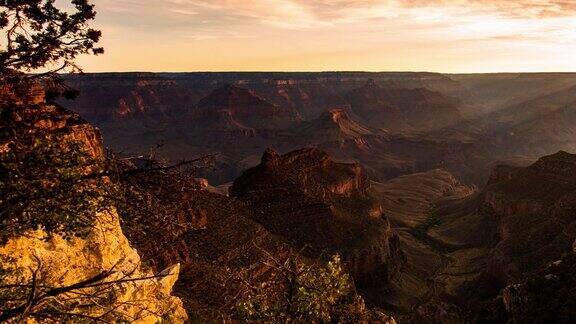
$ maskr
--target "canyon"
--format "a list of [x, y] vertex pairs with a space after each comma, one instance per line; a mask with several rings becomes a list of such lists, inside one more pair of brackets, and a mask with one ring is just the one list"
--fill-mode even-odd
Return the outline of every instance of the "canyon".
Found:
[[[243, 282], [231, 279], [231, 273], [247, 273], [255, 282], [265, 282], [272, 270], [264, 264], [271, 255], [281, 260], [295, 254], [311, 262], [325, 262], [331, 255], [339, 254], [358, 291], [369, 306], [384, 310], [399, 322], [420, 323], [514, 322], [529, 318], [567, 323], [574, 311], [561, 300], [573, 297], [574, 245], [576, 241], [576, 155], [575, 126], [576, 98], [576, 74], [515, 74], [455, 75], [431, 73], [372, 73], [350, 72], [303, 73], [261, 73], [112, 73], [66, 76], [67, 81], [82, 94], [74, 101], [59, 99], [57, 104], [44, 104], [44, 97], [27, 99], [45, 109], [32, 125], [82, 142], [92, 155], [104, 161], [107, 148], [125, 161], [160, 159], [170, 164], [200, 157], [211, 162], [197, 167], [190, 188], [169, 197], [187, 207], [165, 218], [131, 219], [121, 210], [111, 215], [119, 221], [113, 232], [122, 236], [125, 250], [151, 267], [142, 273], [178, 272], [173, 282], [160, 282], [166, 302], [178, 305], [176, 315], [198, 321], [214, 321], [234, 313], [235, 301], [243, 290]], [[147, 174], [128, 183], [146, 196], [159, 192]], [[167, 174], [158, 173], [163, 183], [174, 182]], [[544, 297], [537, 294], [541, 286], [550, 286]]]
[[[77, 100], [59, 102], [78, 113], [101, 129], [107, 146], [126, 155], [140, 155], [151, 150], [168, 159], [177, 160], [208, 154], [213, 157], [215, 170], [203, 170], [199, 173], [216, 185], [230, 183], [246, 169], [256, 165], [262, 152], [269, 146], [283, 153], [307, 146], [322, 148], [341, 161], [360, 161], [374, 179], [383, 180], [406, 174], [440, 168], [447, 169], [468, 184], [481, 185], [487, 180], [493, 166], [501, 161], [525, 165], [544, 155], [575, 148], [572, 110], [576, 74], [527, 74], [449, 75], [434, 73], [385, 73], [327, 72], [316, 73], [117, 73], [70, 76], [67, 81], [81, 93]], [[339, 120], [329, 117], [330, 111], [341, 111]]]
[[[251, 236], [279, 255], [293, 249], [314, 260], [336, 252], [343, 256], [360, 292], [369, 304], [391, 310], [399, 322], [467, 322], [483, 313], [482, 304], [494, 307], [482, 317], [523, 318], [528, 308], [512, 311], [506, 301], [498, 301], [529, 274], [545, 272], [547, 265], [570, 253], [576, 234], [572, 231], [571, 198], [573, 187], [569, 179], [576, 173], [573, 156], [563, 151], [576, 151], [574, 125], [576, 74], [518, 74], [450, 75], [431, 73], [326, 73], [162, 73], [96, 74], [70, 77], [70, 83], [81, 90], [79, 101], [61, 102], [100, 127], [108, 146], [129, 156], [146, 154], [150, 150], [173, 161], [209, 154], [214, 160], [211, 169], [198, 171], [219, 194], [205, 193], [225, 205], [235, 205], [233, 214], [254, 228], [240, 235], [229, 227], [222, 236], [246, 242]], [[220, 231], [222, 213], [210, 208], [205, 233]], [[199, 267], [192, 260], [183, 267], [184, 278], [198, 278]], [[256, 257], [243, 242], [230, 255]], [[187, 237], [185, 247], [203, 248]], [[203, 296], [196, 295], [195, 305], [207, 304]], [[182, 260], [175, 255], [162, 265]], [[500, 311], [504, 303], [509, 310]]]

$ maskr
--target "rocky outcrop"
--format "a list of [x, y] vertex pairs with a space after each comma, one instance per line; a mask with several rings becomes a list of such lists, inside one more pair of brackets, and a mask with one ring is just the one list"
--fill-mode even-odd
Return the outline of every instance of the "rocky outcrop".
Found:
[[192, 107], [199, 98], [192, 89], [184, 88], [174, 81], [152, 73], [128, 73], [124, 74], [103, 74], [99, 76], [94, 75], [68, 76], [71, 85], [81, 91], [79, 97], [72, 101], [66, 100], [59, 101], [61, 104], [78, 112], [89, 121], [101, 127], [110, 123], [121, 125], [133, 120], [144, 122], [153, 121], [157, 122], [179, 116]]
[[300, 116], [296, 110], [272, 104], [248, 90], [232, 85], [226, 85], [216, 89], [208, 96], [202, 99], [198, 102], [197, 107], [193, 112], [192, 116], [198, 123], [202, 123], [204, 119], [211, 119], [213, 115], [218, 115], [226, 112], [237, 122], [248, 127], [258, 129], [279, 129], [288, 128], [297, 125], [300, 121]]
[[[137, 323], [156, 323], [160, 321], [167, 321], [173, 323], [183, 323], [187, 317], [180, 299], [171, 295], [172, 287], [178, 278], [180, 269], [179, 263], [168, 268], [156, 275], [142, 263], [137, 251], [131, 247], [121, 229], [117, 213], [113, 210], [97, 215], [91, 230], [85, 238], [74, 237], [69, 240], [57, 235], [48, 236], [43, 230], [31, 231], [19, 237], [13, 237], [4, 246], [0, 247], [0, 259], [9, 261], [2, 261], [2, 268], [10, 274], [2, 279], [4, 284], [15, 284], [32, 283], [32, 276], [35, 271], [36, 280], [45, 286], [56, 289], [77, 284], [103, 273], [110, 273], [102, 280], [96, 282], [93, 286], [75, 289], [54, 297], [54, 301], [67, 305], [68, 300], [75, 300], [80, 292], [101, 302], [87, 303], [88, 307], [73, 311], [83, 316], [89, 316], [107, 321], [113, 321], [122, 319]], [[101, 301], [103, 295], [107, 296], [105, 302]]]
[[[494, 169], [487, 185], [477, 192], [465, 190], [447, 172], [441, 171], [405, 176], [376, 186], [384, 197], [386, 210], [393, 221], [403, 227], [398, 229], [403, 249], [408, 258], [408, 263], [397, 282], [398, 291], [392, 302], [398, 303], [406, 299], [408, 306], [415, 295], [420, 296], [420, 303], [408, 320], [418, 322], [441, 318], [445, 315], [462, 313], [459, 308], [470, 309], [478, 321], [495, 322], [564, 322], [573, 311], [563, 302], [569, 299], [574, 286], [570, 273], [572, 265], [561, 270], [573, 256], [573, 243], [576, 238], [576, 219], [573, 214], [576, 209], [576, 155], [561, 152], [543, 158], [528, 167], [499, 166]], [[425, 293], [431, 282], [435, 292], [431, 296]], [[485, 306], [492, 298], [496, 298], [489, 308]], [[412, 228], [409, 233], [404, 233], [404, 226]], [[472, 320], [464, 318], [456, 322]], [[454, 305], [447, 305], [456, 300]]]
[[[23, 225], [18, 233], [4, 232], [0, 255], [0, 278], [3, 284], [30, 287], [32, 297], [23, 312], [35, 319], [51, 320], [33, 312], [39, 308], [49, 308], [56, 319], [77, 317], [110, 322], [121, 321], [132, 321], [138, 323], [156, 323], [163, 320], [181, 324], [188, 318], [180, 299], [171, 295], [172, 288], [178, 278], [180, 266], [175, 263], [156, 273], [142, 263], [138, 252], [131, 247], [120, 226], [119, 216], [113, 206], [103, 205], [104, 199], [99, 196], [90, 201], [94, 211], [91, 215], [77, 215], [78, 219], [85, 216], [86, 231], [75, 233], [67, 231], [48, 231], [40, 219], [36, 219], [32, 226]], [[92, 171], [105, 159], [103, 144], [98, 130], [73, 113], [55, 104], [45, 103], [42, 89], [34, 84], [24, 96], [2, 91], [2, 130], [0, 137], [1, 157], [10, 159], [10, 152], [25, 153], [40, 141], [56, 147], [77, 144], [84, 153], [77, 159], [85, 162], [71, 161], [66, 172], [79, 172], [87, 177], [86, 186], [98, 186], [111, 180]], [[10, 311], [0, 310], [0, 318], [7, 318]], [[15, 217], [18, 221], [18, 214], [8, 213], [9, 217]], [[46, 165], [47, 171], [56, 166]], [[45, 197], [41, 196], [32, 199], [41, 200]]]
[[326, 111], [317, 119], [303, 125], [297, 132], [302, 138], [313, 143], [330, 143], [337, 142], [356, 141], [358, 144], [365, 143], [362, 138], [377, 134], [383, 135], [383, 134], [351, 119], [346, 108], [335, 108]]
[[457, 101], [442, 94], [425, 88], [407, 89], [393, 89], [380, 87], [375, 82], [369, 81], [365, 86], [355, 89], [348, 94], [348, 100], [352, 107], [352, 111], [374, 127], [383, 128], [393, 132], [408, 131], [422, 131], [442, 128], [460, 121], [462, 117], [457, 107]]
[[285, 238], [294, 246], [300, 248], [305, 247], [302, 252], [313, 257], [338, 253], [344, 256], [360, 290], [379, 289], [386, 286], [390, 279], [394, 277], [405, 260], [397, 238], [391, 230], [389, 222], [381, 215], [381, 206], [372, 196], [370, 183], [364, 169], [357, 164], [335, 163], [326, 153], [314, 148], [308, 148], [281, 155], [270, 149], [265, 152], [260, 165], [247, 171], [235, 181], [230, 190], [231, 195], [246, 202], [251, 210], [251, 217], [261, 224], [272, 233]]
[[333, 162], [327, 153], [315, 148], [304, 148], [282, 156], [273, 149], [267, 149], [262, 156], [261, 164], [257, 167], [249, 170], [236, 180], [230, 194], [237, 196], [245, 196], [256, 190], [262, 190], [262, 188], [272, 188], [280, 186], [299, 187], [302, 192], [320, 199], [333, 200], [341, 196], [349, 197], [366, 194], [370, 186], [367, 176], [363, 168], [358, 164], [346, 164]]
[[[269, 232], [262, 226], [251, 219], [249, 210], [240, 201], [202, 189], [186, 193], [181, 196], [174, 196], [173, 199], [184, 200], [195, 210], [187, 215], [171, 215], [165, 219], [153, 218], [134, 224], [128, 219], [123, 225], [125, 232], [141, 254], [154, 269], [160, 270], [178, 262], [181, 266], [180, 275], [173, 290], [181, 298], [192, 320], [202, 322], [217, 322], [234, 314], [236, 305], [247, 291], [243, 279], [257, 284], [267, 279], [272, 269], [264, 264], [271, 261], [269, 255], [273, 255], [277, 260], [283, 260], [288, 256], [296, 253], [280, 239]], [[133, 226], [144, 230], [134, 231]]]
[[544, 265], [535, 272], [516, 282], [506, 286], [497, 297], [487, 304], [480, 316], [488, 321], [507, 323], [533, 322], [538, 323], [570, 323], [576, 314], [575, 293], [576, 281], [573, 274], [576, 269], [576, 255], [569, 253], [553, 262]]
[[[353, 276], [358, 287], [364, 293], [368, 292], [371, 296], [375, 296], [374, 292], [381, 291], [389, 287], [390, 283], [398, 276], [404, 265], [407, 261], [405, 254], [402, 250], [399, 236], [394, 233], [389, 222], [386, 222], [384, 236], [378, 240], [370, 240], [366, 242], [366, 245], [355, 249], [348, 253], [348, 257], [349, 271]], [[374, 300], [375, 303], [380, 303], [380, 298]]]
[[576, 220], [574, 213], [576, 206], [576, 156], [562, 151], [556, 154], [545, 157], [528, 167], [509, 169], [514, 172], [495, 172], [500, 176], [493, 176], [493, 180], [483, 191], [481, 197], [483, 211], [490, 214], [498, 223], [499, 242], [494, 249], [488, 263], [488, 272], [504, 281], [517, 279], [549, 262], [559, 258], [562, 254], [572, 249], [572, 244], [576, 238]]
[[[44, 91], [37, 85], [33, 85], [26, 95], [11, 96], [7, 93], [0, 97], [9, 98], [3, 104], [7, 105], [5, 120], [3, 120], [9, 127], [18, 128], [14, 131], [26, 133], [29, 136], [44, 134], [58, 138], [58, 141], [72, 140], [80, 144], [86, 152], [93, 158], [101, 161], [104, 157], [104, 151], [101, 134], [98, 128], [94, 127], [81, 118], [78, 114], [63, 108], [56, 104], [52, 104], [44, 102]], [[10, 142], [10, 138], [5, 138], [6, 142]]]

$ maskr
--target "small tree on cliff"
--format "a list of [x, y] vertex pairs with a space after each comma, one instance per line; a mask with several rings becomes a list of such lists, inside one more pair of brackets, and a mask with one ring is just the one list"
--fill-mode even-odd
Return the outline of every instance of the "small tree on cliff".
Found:
[[[70, 0], [59, 9], [53, 0], [0, 0], [0, 31], [3, 35], [0, 39], [0, 124], [0, 191], [0, 223], [3, 227], [0, 236], [0, 242], [8, 235], [15, 235], [30, 228], [44, 226], [47, 230], [66, 233], [84, 223], [89, 223], [84, 216], [93, 214], [96, 200], [101, 199], [100, 195], [91, 195], [96, 191], [106, 191], [105, 187], [96, 185], [97, 181], [103, 182], [96, 162], [75, 143], [61, 143], [51, 132], [35, 126], [41, 118], [47, 118], [52, 123], [59, 123], [62, 116], [46, 116], [49, 112], [36, 109], [29, 113], [31, 106], [18, 104], [17, 98], [31, 89], [31, 85], [40, 78], [59, 94], [67, 95], [74, 93], [63, 86], [57, 73], [65, 71], [79, 71], [80, 67], [73, 60], [82, 53], [101, 54], [103, 49], [95, 46], [101, 37], [101, 32], [88, 26], [88, 22], [95, 18], [96, 12], [88, 0]], [[42, 70], [40, 74], [26, 74]]]
[[[96, 46], [101, 36], [101, 31], [89, 27], [88, 23], [95, 18], [96, 14], [94, 7], [88, 0], [71, 0], [67, 10], [56, 7], [53, 0], [0, 0], [0, 30], [4, 35], [4, 39], [0, 41], [0, 84], [12, 84], [33, 79], [42, 78], [53, 84], [62, 84], [58, 76], [59, 71], [77, 72], [82, 70], [74, 61], [79, 54], [102, 54], [104, 49]], [[24, 73], [42, 71], [32, 75]]]
[[61, 141], [57, 138], [40, 136], [27, 145], [15, 141], [7, 152], [0, 152], [0, 244], [4, 244], [8, 238], [20, 235], [32, 229], [44, 228], [48, 234], [60, 234], [65, 237], [82, 236], [90, 230], [93, 219], [97, 213], [106, 210], [110, 205], [110, 199], [106, 199], [106, 194], [114, 190], [115, 186], [108, 180], [102, 176], [104, 170], [101, 162], [91, 156], [80, 143], [72, 141]]
[[272, 269], [269, 279], [259, 284], [250, 284], [251, 278], [240, 278], [249, 290], [245, 297], [237, 306], [237, 319], [250, 322], [281, 323], [330, 323], [360, 323], [365, 322], [394, 323], [385, 314], [367, 308], [362, 297], [357, 294], [351, 279], [344, 269], [343, 265], [339, 256], [335, 255], [325, 264], [321, 264], [305, 262], [298, 254], [291, 254], [282, 263], [266, 251], [261, 249], [266, 255], [265, 265]]

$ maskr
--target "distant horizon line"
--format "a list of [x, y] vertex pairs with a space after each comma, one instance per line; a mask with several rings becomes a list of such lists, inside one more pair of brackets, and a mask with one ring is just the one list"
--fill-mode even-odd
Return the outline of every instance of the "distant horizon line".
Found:
[[420, 73], [453, 75], [457, 75], [500, 74], [576, 74], [576, 71], [514, 71], [492, 72], [456, 72], [418, 71], [402, 70], [396, 71], [392, 70], [388, 71], [374, 71], [352, 70], [335, 70], [313, 71], [307, 71], [303, 70], [299, 71], [262, 70], [246, 71], [236, 71], [232, 70], [224, 71], [143, 71], [136, 70], [134, 71], [98, 71], [94, 72], [90, 71], [86, 71], [79, 73], [60, 73], [65, 75], [70, 74], [122, 74], [136, 74], [140, 73], [144, 74], [148, 73], [153, 74], [190, 74], [194, 73], [203, 74], [220, 74], [231, 73], [244, 74], [267, 73], [281, 73], [285, 74], [296, 73], [363, 73], [370, 74], [393, 73], [411, 73], [416, 74]]

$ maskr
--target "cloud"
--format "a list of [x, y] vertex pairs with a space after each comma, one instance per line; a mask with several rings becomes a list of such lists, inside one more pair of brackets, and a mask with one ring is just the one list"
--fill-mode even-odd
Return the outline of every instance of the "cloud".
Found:
[[191, 10], [183, 9], [170, 9], [171, 12], [178, 14], [189, 16], [194, 16], [200, 14], [198, 13], [200, 12]]
[[286, 29], [307, 29], [327, 25], [328, 23], [317, 16], [312, 7], [303, 2], [292, 0], [191, 0], [170, 0], [181, 5], [190, 6], [199, 10], [204, 10], [206, 14], [217, 14], [228, 17], [241, 18], [258, 22], [263, 24]]
[[283, 29], [301, 30], [328, 27], [341, 24], [409, 16], [426, 17], [453, 15], [470, 15], [525, 19], [568, 17], [576, 17], [576, 0], [149, 0], [145, 1], [129, 0], [100, 0], [97, 5], [100, 10], [124, 14], [132, 13], [140, 16], [144, 22], [148, 19], [160, 18], [165, 20], [174, 17], [178, 20], [190, 15], [194, 19], [203, 19], [248, 24], [255, 23]]
[[398, 0], [397, 2], [409, 7], [455, 7], [466, 8], [475, 12], [482, 12], [488, 14], [497, 14], [511, 17], [526, 18], [559, 17], [573, 16], [576, 15], [576, 3], [572, 0]]
[[[483, 64], [483, 69], [506, 67], [506, 64], [533, 64], [576, 67], [568, 54], [576, 52], [576, 0], [93, 0], [99, 14], [95, 23], [104, 31], [104, 44], [108, 54], [101, 60], [126, 63], [134, 69], [149, 69], [146, 62], [157, 62], [159, 69], [223, 69], [338, 69], [377, 69], [382, 66], [394, 69], [431, 69], [435, 70], [478, 69], [477, 64]], [[154, 44], [152, 51], [141, 51], [142, 44]]]

